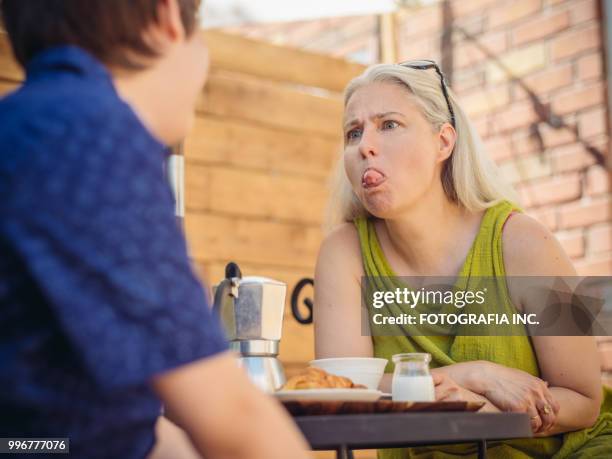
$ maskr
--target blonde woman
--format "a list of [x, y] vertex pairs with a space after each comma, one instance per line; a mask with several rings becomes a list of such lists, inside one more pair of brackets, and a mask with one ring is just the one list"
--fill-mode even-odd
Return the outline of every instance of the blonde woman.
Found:
[[[437, 400], [463, 399], [485, 401], [484, 411], [516, 411], [529, 413], [535, 438], [492, 444], [488, 454], [500, 457], [612, 457], [612, 416], [607, 405], [600, 411], [602, 396], [599, 361], [593, 337], [519, 336], [417, 336], [407, 333], [397, 336], [361, 336], [361, 276], [575, 276], [574, 268], [554, 236], [541, 224], [520, 212], [512, 189], [502, 183], [470, 123], [434, 61], [416, 61], [399, 65], [377, 64], [349, 83], [345, 93], [344, 149], [337, 176], [337, 182], [330, 205], [330, 231], [320, 248], [315, 277], [315, 342], [317, 358], [348, 356], [374, 356], [390, 359], [393, 354], [405, 352], [430, 352]], [[475, 448], [457, 445], [382, 451], [382, 457], [451, 457], [475, 454]], [[528, 311], [537, 306], [510, 282], [507, 295], [503, 300], [509, 310]], [[380, 388], [389, 392], [391, 374], [386, 374]]]

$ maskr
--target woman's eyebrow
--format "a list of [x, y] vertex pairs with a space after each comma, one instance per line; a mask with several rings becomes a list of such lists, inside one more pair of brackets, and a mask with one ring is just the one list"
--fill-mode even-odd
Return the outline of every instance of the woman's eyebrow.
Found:
[[344, 126], [344, 130], [345, 130], [351, 127], [359, 124], [359, 120], [357, 119], [353, 119], [350, 121], [345, 123]]
[[[402, 117], [403, 118], [405, 118], [405, 115], [403, 113], [395, 111], [387, 111], [389, 112], [377, 113], [371, 116], [371, 119], [380, 119], [390, 115], [398, 115]], [[355, 118], [344, 124], [344, 129], [346, 129], [351, 126], [359, 124], [359, 119]]]
[[402, 117], [405, 117], [403, 113], [395, 111], [387, 111], [389, 112], [380, 113], [373, 115], [372, 119], [373, 118], [378, 119], [383, 118], [390, 115], [398, 115]]

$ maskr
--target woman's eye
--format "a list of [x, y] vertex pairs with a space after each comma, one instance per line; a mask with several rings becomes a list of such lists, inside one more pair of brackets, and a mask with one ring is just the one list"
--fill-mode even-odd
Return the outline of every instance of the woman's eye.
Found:
[[399, 126], [399, 124], [395, 121], [391, 120], [387, 120], [383, 122], [382, 126], [383, 130], [392, 129], [393, 129]]
[[352, 140], [357, 139], [359, 138], [361, 134], [361, 130], [359, 129], [351, 129], [353, 130], [348, 131], [346, 135], [346, 139], [348, 140]]

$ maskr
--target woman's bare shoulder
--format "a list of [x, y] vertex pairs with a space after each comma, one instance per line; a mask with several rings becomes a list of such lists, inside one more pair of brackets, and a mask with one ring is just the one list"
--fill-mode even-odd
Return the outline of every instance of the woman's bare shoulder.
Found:
[[349, 222], [345, 222], [337, 226], [327, 234], [323, 241], [322, 245], [326, 245], [336, 247], [340, 246], [344, 248], [354, 247], [359, 248], [359, 237], [355, 225]]
[[319, 251], [318, 264], [324, 263], [336, 267], [341, 266], [345, 268], [352, 268], [351, 271], [361, 271], [361, 252], [359, 236], [355, 227], [352, 223], [347, 222], [340, 225], [333, 229], [323, 240]]
[[503, 257], [507, 275], [525, 276], [534, 275], [544, 276], [567, 275], [573, 275], [575, 271], [569, 258], [552, 232], [544, 225], [532, 217], [521, 213], [512, 215], [505, 224], [502, 236]]

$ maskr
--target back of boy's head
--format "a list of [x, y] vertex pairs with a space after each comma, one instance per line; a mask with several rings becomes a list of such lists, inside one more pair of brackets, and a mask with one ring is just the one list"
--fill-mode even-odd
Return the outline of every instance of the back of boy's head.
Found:
[[[16, 59], [24, 67], [35, 54], [51, 47], [65, 45], [73, 45], [81, 47], [106, 64], [132, 69], [142, 69], [142, 59], [135, 59], [134, 56], [154, 57], [159, 54], [155, 47], [144, 38], [144, 31], [153, 23], [157, 22], [158, 6], [161, 0], [0, 0], [0, 17], [8, 35]], [[200, 0], [175, 0], [179, 6], [182, 22], [187, 35], [191, 35], [197, 28], [197, 16]]]

